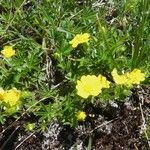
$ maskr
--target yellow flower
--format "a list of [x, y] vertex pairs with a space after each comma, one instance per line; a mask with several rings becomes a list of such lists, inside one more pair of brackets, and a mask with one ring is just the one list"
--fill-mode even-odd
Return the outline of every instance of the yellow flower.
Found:
[[78, 34], [68, 43], [71, 44], [73, 48], [75, 48], [79, 45], [77, 44], [86, 43], [89, 41], [90, 34], [86, 33], [82, 34]]
[[14, 54], [15, 56], [15, 50], [13, 50], [12, 46], [4, 46], [4, 49], [0, 52], [5, 56], [3, 57], [9, 58], [13, 56]]
[[83, 111], [78, 111], [76, 115], [78, 121], [85, 121], [86, 116], [87, 116], [85, 112]]
[[3, 100], [5, 103], [9, 103], [10, 106], [12, 106], [16, 105], [20, 98], [21, 93], [20, 92], [20, 91], [15, 88], [13, 88], [10, 90], [5, 91], [5, 93], [3, 95]]
[[107, 81], [106, 77], [105, 77], [100, 74], [98, 77], [102, 86], [102, 88], [109, 88], [110, 87], [110, 83], [111, 82]]
[[3, 96], [5, 92], [1, 87], [0, 89], [0, 100], [3, 100]]
[[144, 73], [140, 72], [142, 71], [138, 69], [134, 69], [132, 72], [127, 74], [129, 82], [128, 80], [129, 85], [130, 84], [140, 84], [140, 82], [145, 80], [145, 76]]
[[116, 83], [120, 85], [127, 84], [128, 80], [128, 78], [126, 74], [120, 75], [119, 76], [116, 69], [117, 68], [113, 69], [112, 73], [111, 73], [115, 82]]
[[96, 96], [101, 93], [102, 86], [100, 82], [99, 78], [94, 75], [88, 75], [86, 76], [82, 76], [81, 79], [77, 81], [76, 90], [77, 88], [77, 94], [82, 97], [85, 98], [86, 98], [91, 95]]
[[111, 74], [112, 74], [113, 78], [115, 82], [116, 83], [121, 85], [132, 86], [134, 84], [140, 84], [140, 82], [145, 80], [144, 73], [140, 72], [142, 71], [138, 69], [134, 69], [132, 72], [125, 73], [127, 74], [119, 75], [118, 74], [116, 69], [114, 69]]

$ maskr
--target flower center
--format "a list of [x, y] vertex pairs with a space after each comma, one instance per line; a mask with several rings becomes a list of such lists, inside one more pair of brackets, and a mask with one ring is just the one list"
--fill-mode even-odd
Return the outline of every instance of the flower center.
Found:
[[85, 85], [84, 88], [84, 89], [87, 93], [91, 93], [92, 89], [93, 88], [89, 85]]

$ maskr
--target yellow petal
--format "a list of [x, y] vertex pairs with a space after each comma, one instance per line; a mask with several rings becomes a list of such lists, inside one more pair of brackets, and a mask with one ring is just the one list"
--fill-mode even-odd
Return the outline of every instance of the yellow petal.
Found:
[[85, 112], [83, 111], [78, 111], [76, 115], [78, 121], [85, 121], [86, 116], [87, 116]]
[[3, 96], [3, 100], [5, 103], [9, 103], [11, 105], [9, 106], [13, 106], [16, 105], [20, 98], [21, 92], [20, 94], [20, 90], [19, 92], [16, 88], [12, 88], [11, 90], [7, 90], [4, 94]]
[[86, 33], [82, 34], [78, 34], [68, 43], [71, 44], [73, 48], [77, 47], [79, 45], [77, 44], [87, 43], [89, 40], [90, 34]]
[[15, 56], [15, 50], [13, 50], [12, 46], [4, 46], [4, 49], [0, 52], [5, 56], [3, 57], [9, 58], [13, 56], [14, 54]]

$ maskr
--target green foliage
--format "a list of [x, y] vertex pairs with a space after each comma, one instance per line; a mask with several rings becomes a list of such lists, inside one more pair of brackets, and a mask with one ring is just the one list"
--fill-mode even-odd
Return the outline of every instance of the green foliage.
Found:
[[148, 139], [146, 140], [150, 140], [150, 118], [149, 116], [148, 120], [146, 132], [147, 136]]
[[[93, 102], [97, 99], [102, 100], [102, 102], [106, 102], [110, 99], [122, 100], [131, 92], [129, 88], [122, 86], [115, 86], [111, 74], [112, 70], [115, 68], [121, 72], [129, 71], [138, 68], [145, 72], [146, 78], [144, 84], [150, 84], [150, 56], [150, 34], [149, 30], [150, 20], [149, 16], [150, 8], [148, 4], [149, 0], [120, 0], [116, 0], [112, 3], [106, 2], [106, 6], [100, 5], [93, 5], [98, 1], [94, 0], [83, 1], [69, 0], [64, 1], [60, 0], [29, 1], [17, 0], [13, 1], [5, 0], [0, 0], [0, 48], [6, 45], [12, 45], [16, 51], [16, 55], [9, 59], [0, 56], [0, 87], [7, 89], [14, 87], [22, 91], [21, 104], [15, 112], [13, 108], [6, 111], [2, 103], [0, 103], [0, 121], [2, 125], [10, 114], [16, 118], [27, 113], [36, 115], [41, 125], [41, 129], [45, 127], [51, 120], [57, 117], [64, 124], [75, 126], [77, 123], [76, 114], [78, 110], [84, 110], [87, 101], [78, 96], [75, 88], [77, 80], [83, 75], [97, 75], [101, 74], [107, 78], [111, 83], [111, 88], [103, 91]], [[69, 42], [75, 35], [80, 33], [89, 33], [91, 36], [88, 44], [85, 43], [81, 44], [76, 48], [72, 48]]]

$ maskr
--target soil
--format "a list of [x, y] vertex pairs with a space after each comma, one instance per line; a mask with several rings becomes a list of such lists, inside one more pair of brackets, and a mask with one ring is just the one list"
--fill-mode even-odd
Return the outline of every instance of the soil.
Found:
[[86, 111], [90, 113], [85, 122], [80, 122], [77, 127], [73, 129], [68, 126], [64, 126], [56, 119], [53, 120], [47, 128], [47, 130], [43, 132], [34, 131], [30, 132], [24, 131], [23, 124], [28, 121], [34, 121], [37, 125], [37, 119], [34, 115], [29, 117], [25, 116], [20, 120], [16, 122], [10, 128], [6, 128], [14, 121], [10, 118], [5, 125], [0, 127], [1, 134], [0, 137], [0, 142], [1, 150], [56, 150], [85, 150], [88, 148], [94, 150], [150, 150], [149, 142], [145, 135], [144, 128], [145, 130], [147, 120], [150, 113], [150, 86], [139, 86], [134, 89], [132, 94], [128, 97], [122, 102], [118, 103], [110, 101], [108, 105], [104, 107], [99, 103], [95, 104], [91, 104], [88, 106]]

